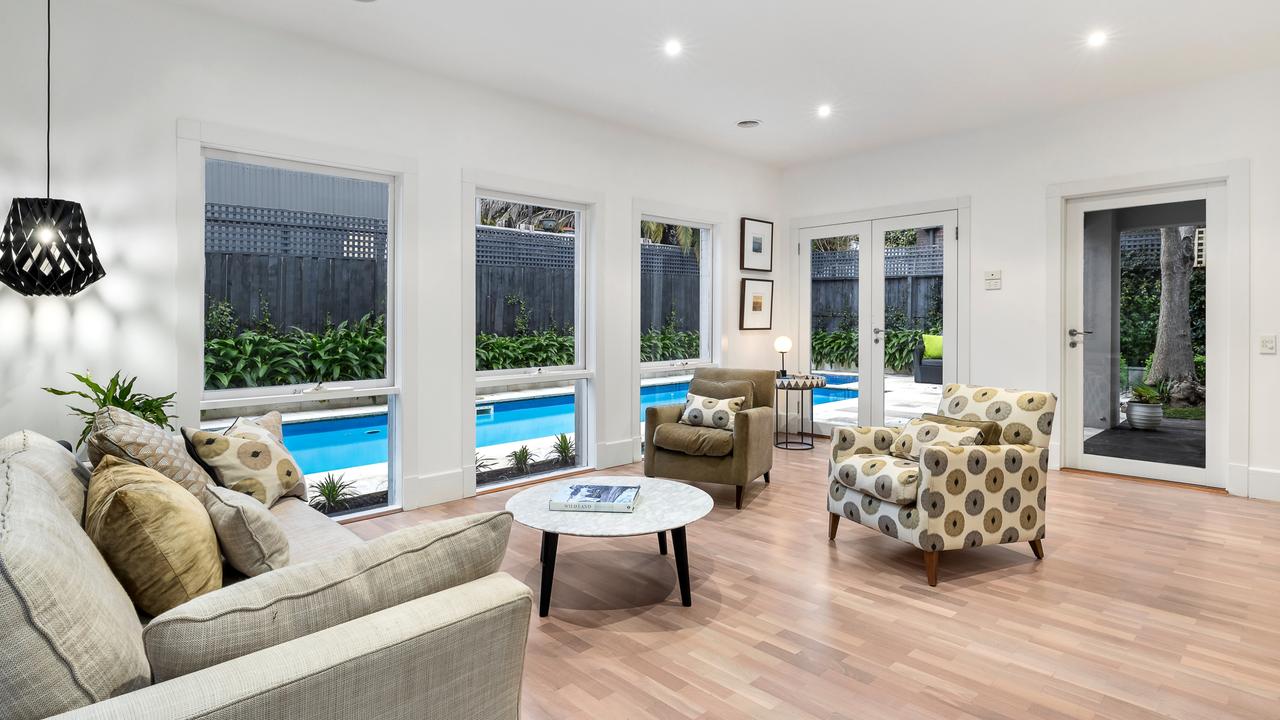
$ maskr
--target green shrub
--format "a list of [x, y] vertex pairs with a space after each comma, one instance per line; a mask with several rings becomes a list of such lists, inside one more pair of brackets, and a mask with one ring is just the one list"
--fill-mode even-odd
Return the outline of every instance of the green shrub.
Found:
[[564, 335], [548, 330], [524, 335], [506, 336], [481, 332], [476, 335], [476, 370], [490, 370], [560, 366], [573, 364], [575, 356], [575, 340], [572, 334]]
[[574, 440], [570, 438], [564, 433], [560, 433], [556, 438], [551, 450], [551, 455], [555, 457], [559, 464], [568, 466], [573, 465], [576, 461], [576, 449]]
[[260, 329], [247, 330], [232, 338], [209, 338], [205, 344], [205, 388], [220, 389], [377, 379], [385, 376], [386, 340], [385, 317], [366, 315], [359, 322], [328, 325], [319, 334], [295, 328], [286, 333], [264, 332]]
[[345, 481], [342, 474], [327, 473], [322, 480], [315, 484], [311, 489], [312, 497], [309, 504], [317, 510], [326, 514], [336, 512], [346, 508], [351, 499], [355, 498], [357, 494], [353, 489], [355, 481]]
[[69, 373], [78, 381], [87, 388], [88, 392], [80, 390], [62, 390], [50, 387], [42, 388], [47, 392], [59, 396], [74, 396], [89, 400], [93, 405], [92, 410], [68, 406], [72, 415], [81, 417], [85, 422], [77, 444], [77, 448], [83, 444], [91, 432], [96, 411], [104, 407], [116, 407], [131, 413], [153, 424], [173, 430], [167, 409], [172, 407], [175, 393], [157, 397], [133, 391], [137, 378], [122, 379], [122, 371], [117, 371], [104, 386], [94, 381], [89, 374]]
[[[842, 369], [852, 369], [858, 366], [858, 349], [859, 337], [856, 330], [843, 330], [829, 331], [814, 329], [811, 336], [811, 362], [814, 367], [828, 367]], [[913, 329], [897, 328], [888, 330], [882, 335], [885, 346], [885, 364], [889, 371], [906, 372], [911, 370], [916, 346], [920, 343], [922, 334], [940, 334], [936, 328]]]
[[529, 474], [532, 465], [537, 459], [533, 452], [527, 446], [523, 445], [517, 449], [508, 454], [507, 458], [513, 468], [520, 474]]

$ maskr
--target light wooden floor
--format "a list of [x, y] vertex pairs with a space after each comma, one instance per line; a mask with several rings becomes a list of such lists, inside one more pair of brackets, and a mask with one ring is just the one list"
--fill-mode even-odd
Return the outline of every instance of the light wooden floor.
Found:
[[[688, 529], [694, 606], [681, 608], [672, 556], [659, 556], [654, 537], [607, 540], [561, 538], [550, 618], [532, 617], [525, 677], [524, 718], [1125, 718], [1280, 718], [1280, 505], [1108, 477], [1051, 473], [1045, 560], [1037, 563], [1025, 543], [944, 553], [938, 588], [927, 587], [918, 550], [845, 521], [834, 544], [827, 541], [825, 446], [813, 452], [777, 452], [772, 485], [752, 484], [743, 511], [734, 511], [732, 487], [704, 486], [717, 502], [712, 514]], [[509, 491], [349, 525], [366, 539], [416, 522], [504, 507]], [[538, 591], [538, 533], [516, 525], [503, 569]], [[611, 471], [615, 474], [642, 474], [639, 465]]]

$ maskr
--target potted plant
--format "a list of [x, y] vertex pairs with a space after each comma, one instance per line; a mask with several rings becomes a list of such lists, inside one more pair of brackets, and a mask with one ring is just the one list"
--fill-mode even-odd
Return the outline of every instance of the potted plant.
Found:
[[106, 407], [115, 407], [131, 413], [155, 425], [174, 430], [168, 410], [174, 406], [173, 399], [176, 393], [172, 393], [162, 396], [153, 396], [133, 390], [137, 377], [125, 378], [122, 371], [117, 371], [104, 386], [93, 380], [89, 373], [69, 373], [87, 389], [85, 390], [63, 390], [50, 387], [43, 388], [46, 392], [59, 396], [70, 396], [82, 398], [89, 401], [93, 407], [88, 409], [70, 406], [71, 414], [78, 416], [83, 420], [82, 432], [77, 443], [77, 448], [83, 445], [92, 431], [96, 411]]
[[1130, 427], [1137, 430], [1153, 430], [1159, 427], [1164, 417], [1164, 410], [1161, 394], [1159, 390], [1148, 385], [1139, 384], [1132, 387], [1132, 396], [1129, 401], [1126, 410], [1126, 414]]

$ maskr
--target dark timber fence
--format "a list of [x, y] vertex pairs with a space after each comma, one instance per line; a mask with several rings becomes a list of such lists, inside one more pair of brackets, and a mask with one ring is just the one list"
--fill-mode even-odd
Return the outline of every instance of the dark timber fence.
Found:
[[[562, 331], [574, 325], [574, 236], [482, 226], [476, 228], [476, 331], [505, 335], [514, 334], [520, 299], [528, 312], [529, 329], [533, 331], [550, 330]], [[645, 331], [663, 326], [668, 314], [675, 310], [677, 329], [685, 332], [699, 328], [699, 270], [697, 258], [674, 246], [641, 244], [641, 328]], [[629, 302], [627, 295], [610, 288], [603, 288], [603, 303]]]
[[295, 327], [311, 331], [321, 330], [326, 322], [357, 321], [366, 314], [385, 314], [387, 293], [387, 223], [384, 219], [207, 203], [205, 227], [205, 302], [230, 301], [244, 330], [263, 318], [265, 305], [272, 324], [283, 329]]
[[[891, 323], [897, 316], [916, 327], [929, 322], [930, 317], [941, 313], [942, 297], [943, 247], [938, 244], [914, 247], [885, 249], [885, 291], [886, 323]], [[859, 262], [857, 250], [812, 253], [811, 274], [811, 315], [813, 328], [830, 331], [841, 329], [842, 324], [855, 327], [859, 309]]]

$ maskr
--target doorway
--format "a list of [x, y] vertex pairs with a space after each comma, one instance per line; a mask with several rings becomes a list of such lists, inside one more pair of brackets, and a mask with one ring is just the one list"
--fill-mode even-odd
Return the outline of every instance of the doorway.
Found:
[[959, 212], [955, 209], [801, 227], [798, 233], [801, 275], [802, 361], [807, 359], [809, 371], [827, 376], [827, 387], [814, 394], [814, 418], [821, 433], [837, 425], [898, 426], [924, 413], [937, 412], [944, 383], [954, 382], [958, 374], [957, 283]]
[[1224, 360], [1227, 329], [1220, 326], [1227, 268], [1224, 227], [1225, 184], [1212, 183], [1169, 190], [1066, 201], [1064, 316], [1068, 325], [1063, 340], [1064, 395], [1063, 464], [1069, 467], [1202, 485], [1225, 486], [1225, 479], [1205, 472], [1225, 458], [1225, 423], [1218, 411], [1227, 383]]

